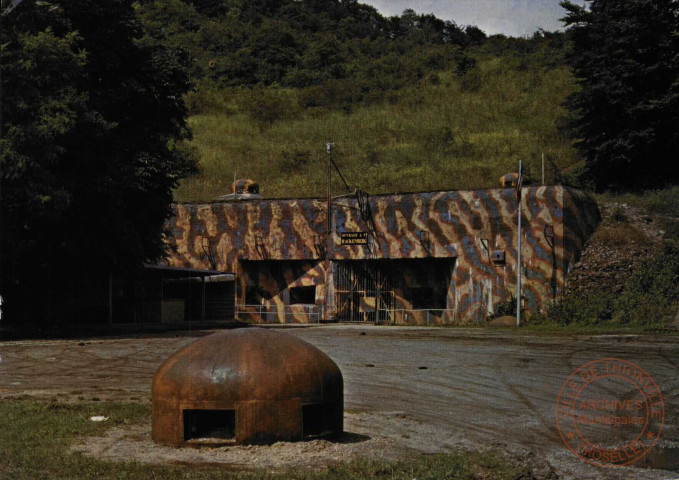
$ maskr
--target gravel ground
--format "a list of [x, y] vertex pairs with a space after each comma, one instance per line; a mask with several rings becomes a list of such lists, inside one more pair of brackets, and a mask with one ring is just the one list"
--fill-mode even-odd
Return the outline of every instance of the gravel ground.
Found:
[[[438, 453], [457, 448], [492, 449], [533, 464], [535, 478], [592, 479], [678, 479], [679, 473], [647, 468], [598, 468], [582, 462], [564, 446], [555, 422], [555, 403], [562, 384], [580, 365], [602, 358], [620, 358], [635, 363], [651, 374], [663, 393], [666, 421], [657, 446], [647, 457], [662, 461], [660, 453], [679, 446], [679, 337], [621, 335], [617, 336], [551, 335], [468, 329], [385, 327], [342, 325], [285, 330], [323, 349], [341, 368], [345, 381], [346, 430], [351, 434], [339, 443], [320, 440], [267, 447], [234, 447], [218, 449], [174, 449], [156, 446], [150, 441], [149, 426], [111, 430], [107, 436], [73, 447], [97, 456], [161, 463], [218, 464], [238, 468], [260, 467], [275, 469], [299, 466], [319, 468], [332, 461], [359, 455], [393, 459], [410, 452]], [[115, 339], [0, 342], [0, 398], [56, 398], [62, 401], [119, 400], [149, 402], [152, 374], [168, 356], [206, 332]]]

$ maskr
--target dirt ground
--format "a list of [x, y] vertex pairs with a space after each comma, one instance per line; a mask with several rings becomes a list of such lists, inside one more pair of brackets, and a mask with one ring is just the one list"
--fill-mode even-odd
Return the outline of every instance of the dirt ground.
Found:
[[[535, 478], [592, 479], [678, 479], [679, 473], [649, 468], [598, 468], [582, 462], [563, 445], [555, 422], [555, 404], [560, 388], [569, 375], [582, 364], [602, 358], [621, 358], [635, 363], [651, 374], [663, 393], [666, 421], [655, 450], [675, 451], [679, 444], [679, 336], [567, 336], [466, 329], [351, 326], [344, 325], [289, 329], [285, 331], [321, 348], [339, 365], [345, 380], [346, 437], [340, 442], [317, 440], [292, 444], [281, 443], [268, 447], [246, 447], [179, 449], [155, 446], [150, 439], [150, 425], [111, 430], [106, 437], [90, 440], [73, 448], [99, 457], [160, 463], [222, 465], [237, 469], [258, 466], [274, 470], [294, 466], [320, 468], [329, 462], [359, 456], [393, 459], [410, 452], [437, 453], [457, 448], [497, 450], [533, 466]], [[74, 340], [0, 342], [0, 399], [27, 397], [78, 401], [105, 400], [149, 402], [152, 375], [169, 355], [207, 332], [191, 332], [130, 338]]]

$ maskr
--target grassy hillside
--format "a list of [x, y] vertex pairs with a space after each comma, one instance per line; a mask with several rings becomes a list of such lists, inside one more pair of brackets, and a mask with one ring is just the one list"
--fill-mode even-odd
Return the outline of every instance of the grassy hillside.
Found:
[[[538, 180], [542, 153], [548, 158], [546, 171], [547, 183], [555, 181], [555, 165], [561, 173], [577, 163], [576, 154], [567, 138], [559, 134], [557, 126], [566, 114], [560, 103], [576, 87], [567, 67], [555, 65], [547, 68], [538, 53], [523, 57], [515, 52], [497, 54], [484, 45], [471, 53], [478, 65], [463, 75], [451, 68], [425, 79], [417, 86], [389, 92], [383, 101], [350, 109], [300, 108], [300, 91], [277, 92], [289, 103], [285, 116], [262, 129], [243, 105], [243, 90], [227, 90], [213, 94], [212, 102], [222, 104], [219, 113], [195, 115], [190, 120], [202, 172], [199, 176], [184, 181], [176, 193], [178, 201], [208, 200], [228, 191], [235, 172], [239, 178], [252, 178], [260, 183], [263, 195], [268, 197], [323, 196], [326, 189], [325, 142], [335, 142], [335, 158], [350, 184], [372, 193], [425, 190], [482, 188], [496, 186], [499, 176], [516, 169], [520, 158]], [[335, 179], [333, 188], [337, 191], [342, 187], [339, 179]]]

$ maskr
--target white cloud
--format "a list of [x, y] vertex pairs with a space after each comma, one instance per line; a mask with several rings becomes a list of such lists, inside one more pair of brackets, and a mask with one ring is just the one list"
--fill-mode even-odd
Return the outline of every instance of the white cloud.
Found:
[[399, 15], [404, 9], [411, 8], [419, 13], [432, 13], [442, 19], [455, 21], [459, 25], [476, 25], [488, 34], [501, 33], [512, 36], [530, 35], [539, 28], [547, 30], [554, 30], [562, 28], [559, 18], [563, 17], [565, 12], [559, 5], [559, 0], [359, 0], [375, 7], [385, 16]]

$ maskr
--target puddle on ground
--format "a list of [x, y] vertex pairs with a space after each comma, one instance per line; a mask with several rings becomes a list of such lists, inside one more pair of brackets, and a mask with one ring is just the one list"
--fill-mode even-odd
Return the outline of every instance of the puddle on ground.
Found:
[[679, 447], [665, 448], [654, 447], [647, 454], [634, 464], [635, 467], [657, 469], [675, 471], [679, 471]]

